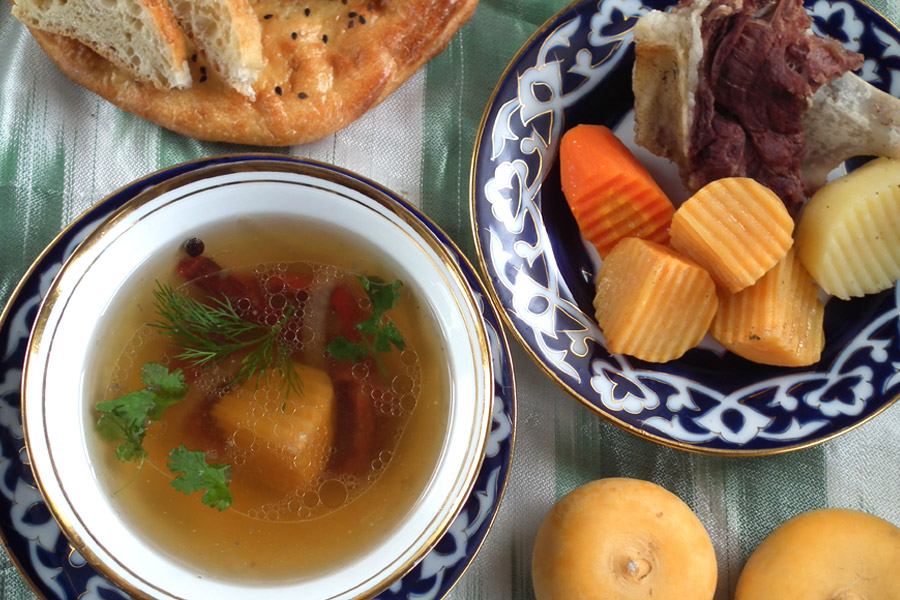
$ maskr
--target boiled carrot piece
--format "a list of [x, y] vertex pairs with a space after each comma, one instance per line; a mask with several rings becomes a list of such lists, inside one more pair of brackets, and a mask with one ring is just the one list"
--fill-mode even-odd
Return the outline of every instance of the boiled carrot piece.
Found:
[[785, 256], [793, 242], [792, 237], [794, 222], [783, 203], [774, 192], [750, 178], [731, 177], [714, 181], [701, 188], [674, 213], [670, 230], [672, 247], [683, 255], [692, 259], [707, 269], [717, 284], [734, 293], [751, 285]]
[[709, 274], [694, 262], [659, 244], [637, 238], [627, 238], [616, 245], [603, 262], [597, 278], [594, 305], [596, 318], [605, 336], [607, 348], [612, 352], [626, 354], [651, 362], [664, 362], [677, 358], [699, 343], [706, 333], [716, 311], [718, 302], [714, 283]]
[[641, 164], [611, 130], [604, 126], [581, 124], [567, 131], [560, 142], [560, 161], [562, 190], [584, 238], [593, 244], [603, 259], [619, 241], [627, 237], [637, 237], [664, 244], [669, 240], [668, 230], [674, 210], [672, 203]]
[[710, 329], [712, 336], [733, 353], [758, 363], [780, 366], [805, 366], [818, 362], [824, 345], [824, 306], [819, 299], [817, 286], [792, 248], [786, 256], [753, 285], [735, 294], [719, 289], [719, 307]]
[[[376, 431], [383, 416], [376, 410], [372, 397], [364, 392], [362, 381], [353, 375], [352, 365], [346, 361], [332, 359], [329, 363], [329, 373], [334, 383], [336, 403], [336, 429], [342, 433], [335, 439], [335, 451], [330, 460], [330, 467], [337, 472], [355, 476], [362, 476], [372, 463], [377, 442]], [[360, 333], [356, 325], [368, 319], [372, 312], [362, 309], [363, 290], [361, 286], [351, 286], [347, 281], [335, 286], [330, 302], [333, 313], [336, 317], [329, 324], [329, 338], [340, 334], [353, 343], [360, 342]], [[370, 373], [377, 374], [378, 370], [370, 356], [364, 360]]]
[[263, 323], [266, 305], [264, 292], [253, 276], [242, 273], [223, 270], [219, 264], [206, 256], [201, 255], [196, 257], [187, 257], [180, 260], [176, 266], [176, 272], [187, 281], [196, 285], [213, 297], [220, 299], [224, 296], [234, 307], [236, 312], [243, 318], [255, 323]]

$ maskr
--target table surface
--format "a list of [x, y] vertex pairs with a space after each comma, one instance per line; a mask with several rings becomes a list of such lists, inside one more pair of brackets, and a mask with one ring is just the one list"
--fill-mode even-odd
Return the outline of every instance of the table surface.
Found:
[[[619, 476], [651, 480], [676, 493], [690, 505], [710, 532], [720, 568], [716, 600], [731, 599], [740, 569], [753, 549], [778, 525], [802, 511], [825, 507], [860, 508], [900, 525], [900, 470], [893, 464], [900, 444], [900, 405], [895, 405], [863, 426], [822, 445], [783, 455], [751, 458], [729, 458], [692, 454], [644, 441], [605, 422], [554, 386], [515, 342], [511, 341], [518, 390], [519, 414], [515, 455], [509, 483], [494, 526], [482, 549], [448, 598], [455, 599], [533, 599], [530, 575], [531, 554], [537, 528], [554, 501], [579, 485], [598, 478]], [[122, 112], [68, 81], [43, 54], [24, 28], [4, 10], [0, 16], [0, 177], [0, 307], [4, 304], [32, 261], [63, 227], [107, 194], [138, 177], [193, 158], [258, 149], [193, 141]], [[336, 164], [375, 180], [416, 204], [455, 240], [475, 262], [468, 212], [468, 181], [473, 145], [481, 116], [494, 86], [515, 53], [543, 23], [569, 3], [562, 0], [482, 0], [474, 16], [440, 56], [418, 72], [391, 97], [348, 128], [313, 144], [274, 150]], [[0, 553], [0, 600], [35, 598], [4, 552]], [[899, 0], [870, 0], [871, 6], [900, 25]]]

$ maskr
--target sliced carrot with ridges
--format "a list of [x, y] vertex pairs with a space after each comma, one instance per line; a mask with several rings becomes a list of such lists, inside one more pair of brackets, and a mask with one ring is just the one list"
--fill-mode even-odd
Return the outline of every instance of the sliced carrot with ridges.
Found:
[[818, 287], [791, 248], [786, 256], [753, 285], [735, 294], [719, 290], [719, 307], [710, 329], [712, 336], [733, 353], [758, 363], [780, 366], [805, 366], [818, 362], [824, 345], [824, 333], [823, 328], [824, 306], [818, 298]]
[[604, 260], [597, 278], [594, 304], [597, 321], [604, 333], [607, 347], [611, 352], [626, 354], [651, 362], [665, 362], [679, 357], [698, 344], [706, 333], [716, 311], [718, 301], [713, 280], [703, 268], [661, 244], [636, 238], [628, 238], [621, 241]]
[[561, 183], [563, 192], [583, 236], [593, 244], [603, 259], [619, 241], [627, 237], [638, 237], [664, 244], [669, 240], [668, 230], [674, 210], [672, 203], [641, 164], [611, 130], [604, 126], [581, 124], [564, 133], [560, 146]]
[[732, 177], [711, 182], [699, 190], [674, 213], [670, 230], [671, 244], [676, 250], [706, 268], [717, 284], [734, 293], [751, 285], [785, 256], [791, 246], [794, 222], [781, 200], [771, 190], [749, 178]]

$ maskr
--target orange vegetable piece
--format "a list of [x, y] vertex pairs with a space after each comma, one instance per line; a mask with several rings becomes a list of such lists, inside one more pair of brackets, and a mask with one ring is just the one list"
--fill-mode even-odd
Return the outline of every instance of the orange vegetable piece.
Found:
[[668, 230], [674, 210], [672, 203], [641, 164], [611, 130], [604, 126], [583, 124], [570, 129], [563, 135], [560, 145], [560, 161], [562, 190], [583, 236], [595, 246], [601, 258], [605, 257], [619, 241], [627, 237], [637, 237], [664, 244], [669, 240]]
[[731, 177], [711, 182], [699, 190], [674, 213], [670, 230], [672, 247], [706, 268], [717, 284], [734, 293], [751, 285], [785, 256], [793, 241], [792, 237], [794, 222], [781, 200], [769, 189], [751, 178]]
[[657, 243], [637, 238], [627, 238], [619, 243], [603, 262], [597, 280], [594, 304], [597, 320], [606, 337], [607, 347], [611, 352], [627, 354], [646, 361], [663, 362], [677, 358], [699, 343], [707, 331], [716, 311], [718, 302], [714, 283], [709, 274], [694, 262]]
[[718, 570], [715, 551], [709, 535], [699, 518], [681, 498], [653, 482], [626, 478], [608, 478], [589, 482], [564, 495], [549, 511], [538, 529], [532, 556], [532, 577], [535, 599], [542, 600], [711, 600], [715, 597]]
[[885, 519], [859, 510], [838, 508], [823, 508], [802, 513], [781, 524], [753, 552], [740, 573], [734, 594], [734, 600], [771, 600], [780, 599], [803, 600], [895, 600], [900, 586], [900, 528]]
[[824, 306], [818, 296], [818, 288], [792, 248], [786, 256], [753, 285], [735, 294], [720, 289], [718, 310], [710, 329], [712, 336], [728, 349], [738, 355], [758, 363], [780, 366], [804, 366], [818, 362], [824, 345]]

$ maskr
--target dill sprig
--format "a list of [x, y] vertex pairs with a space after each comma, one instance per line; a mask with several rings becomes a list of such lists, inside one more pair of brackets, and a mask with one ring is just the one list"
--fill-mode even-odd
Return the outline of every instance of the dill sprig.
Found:
[[163, 320], [152, 324], [179, 347], [182, 351], [174, 358], [185, 361], [192, 366], [207, 367], [216, 364], [236, 352], [246, 351], [231, 385], [242, 385], [256, 375], [256, 386], [268, 378], [268, 368], [276, 367], [282, 372], [285, 396], [291, 392], [302, 394], [302, 383], [281, 335], [282, 328], [295, 311], [291, 306], [276, 325], [270, 326], [251, 322], [241, 317], [227, 297], [211, 299], [210, 305], [187, 296], [170, 285], [157, 282], [157, 288], [154, 292], [156, 310]]

